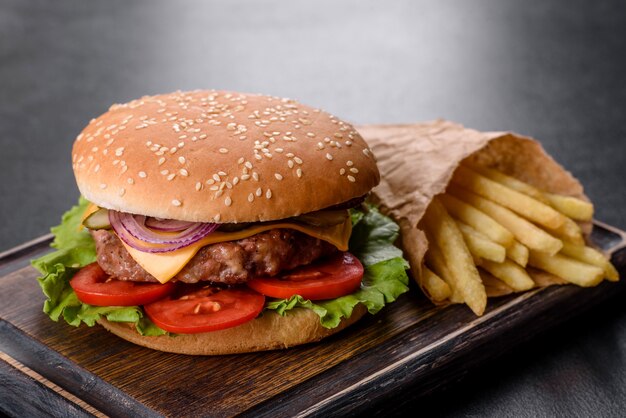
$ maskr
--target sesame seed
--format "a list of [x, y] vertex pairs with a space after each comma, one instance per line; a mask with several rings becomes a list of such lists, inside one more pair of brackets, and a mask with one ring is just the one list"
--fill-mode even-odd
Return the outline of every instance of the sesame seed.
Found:
[[178, 159], [178, 160], [181, 164], [185, 164], [186, 160], [185, 157], [181, 156]]
[[251, 162], [247, 161], [246, 161], [244, 165], [249, 169], [252, 169], [253, 167]]
[[302, 177], [302, 171], [299, 167], [296, 171], [297, 177], [300, 178]]
[[224, 154], [228, 153], [228, 149], [226, 148], [220, 148], [219, 151], [220, 153]]
[[251, 176], [247, 174], [243, 174], [241, 177], [241, 180], [244, 181], [248, 180], [250, 177]]
[[344, 175], [346, 171], [344, 168], [341, 168], [339, 171], [340, 175]]
[[276, 148], [274, 151], [277, 153], [281, 153], [283, 152], [283, 148]]
[[177, 152], [177, 147], [174, 147], [170, 148], [169, 152], [173, 154]]
[[311, 138], [315, 137], [315, 134], [311, 132], [308, 132], [306, 135]]
[[173, 203], [171, 204], [178, 207], [182, 205], [182, 202], [181, 201], [177, 199], [173, 199], [171, 203]]
[[317, 148], [320, 150], [324, 149], [324, 146], [322, 142], [318, 142], [317, 144]]
[[206, 184], [211, 185], [215, 183], [215, 180], [213, 179], [208, 179], [207, 181], [206, 179]]
[[128, 166], [124, 165], [123, 164], [121, 171], [122, 174], [126, 172], [128, 170]]
[[238, 164], [243, 164], [245, 160], [243, 157], [240, 157], [238, 160]]
[[179, 174], [185, 177], [187, 177], [189, 173], [188, 172], [186, 169], [180, 169], [179, 172]]
[[162, 170], [160, 173], [163, 175], [167, 175], [169, 174], [169, 170], [165, 169], [166, 170]]
[[139, 177], [142, 178], [146, 178], [147, 176], [147, 175], [144, 171], [140, 171], [138, 174]]
[[346, 163], [346, 164], [348, 167], [352, 167], [353, 166], [353, 162], [350, 160], [349, 159]]
[[216, 198], [218, 198], [222, 196], [224, 192], [223, 191], [220, 187], [220, 190], [217, 191], [215, 195]]
[[125, 194], [125, 190], [124, 188], [120, 188], [118, 192], [119, 197], [120, 196], [123, 196]]
[[267, 199], [270, 199], [272, 197], [272, 193], [270, 189], [267, 189], [266, 193], [265, 195]]
[[200, 191], [202, 188], [202, 184], [201, 182], [197, 182], [195, 186], [196, 191]]
[[362, 150], [363, 154], [364, 154], [369, 157], [370, 155], [370, 151], [366, 148], [365, 148]]
[[254, 200], [254, 196], [253, 193], [250, 193], [248, 197], [248, 200], [251, 204]]
[[257, 172], [254, 172], [253, 171], [252, 176], [255, 181], [259, 181], [259, 176]]
[[124, 147], [120, 147], [116, 149], [115, 154], [116, 156], [120, 156], [122, 155], [124, 151]]
[[207, 134], [202, 134], [197, 137], [200, 139], [205, 139], [207, 136]]
[[169, 181], [173, 180], [176, 176], [176, 175], [177, 174], [173, 173], [167, 176], [167, 180]]
[[290, 152], [291, 153], [287, 153], [286, 156], [289, 158], [293, 158], [294, 156], [294, 154]]
[[281, 174], [277, 173], [274, 174], [274, 175], [276, 179], [280, 181], [281, 179], [282, 181], [283, 177]]
[[94, 168], [94, 172], [96, 172], [96, 174], [99, 170], [100, 169], [100, 165], [98, 163]]
[[233, 186], [234, 185], [238, 184], [239, 180], [239, 177], [234, 177], [232, 181]]
[[133, 183], [134, 185], [134, 179], [129, 177], [127, 180], [127, 183], [132, 185]]
[[359, 172], [360, 171], [356, 168], [350, 168], [350, 172], [355, 173], [355, 174]]
[[212, 178], [217, 182], [220, 182], [221, 180], [218, 174], [213, 174]]
[[354, 177], [350, 175], [347, 176], [347, 177], [350, 182], [355, 182], [355, 177]]
[[329, 152], [328, 154], [327, 152], [326, 157], [328, 160], [333, 160], [333, 158], [331, 154]]
[[227, 174], [223, 171], [219, 171], [217, 174], [220, 176], [226, 176]]
[[219, 222], [221, 218], [221, 214], [217, 214], [216, 216], [215, 214], [214, 220], [217, 222]]
[[216, 185], [214, 185], [210, 187], [210, 190], [213, 191], [218, 191], [219, 189], [220, 188]]
[[262, 190], [259, 186], [259, 189], [258, 187], [255, 193], [257, 197], [260, 197], [262, 194]]
[[224, 202], [226, 206], [231, 206], [232, 202], [232, 199], [230, 197], [226, 197]]
[[303, 162], [303, 160], [298, 157], [294, 157], [294, 160], [297, 164], [301, 165]]
[[162, 165], [165, 161], [165, 159], [166, 158], [162, 157], [158, 160], [158, 165]]
[[259, 154], [255, 154], [255, 159], [260, 160], [262, 160], [263, 157]]

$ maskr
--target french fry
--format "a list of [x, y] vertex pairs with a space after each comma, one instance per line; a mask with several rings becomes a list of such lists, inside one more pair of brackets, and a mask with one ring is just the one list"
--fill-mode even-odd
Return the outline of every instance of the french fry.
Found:
[[562, 241], [552, 236], [528, 221], [520, 217], [508, 209], [496, 203], [454, 185], [448, 187], [448, 192], [469, 204], [484, 212], [510, 231], [515, 237], [519, 241], [530, 249], [551, 254], [556, 254], [562, 247]]
[[512, 288], [517, 291], [522, 291], [531, 289], [535, 285], [534, 282], [525, 270], [517, 264], [509, 260], [506, 260], [501, 263], [497, 263], [487, 260], [483, 260], [481, 267], [497, 278], [501, 280]]
[[611, 281], [619, 281], [619, 274], [615, 268], [608, 259], [608, 258], [598, 251], [590, 247], [565, 242], [561, 251], [562, 254], [573, 258], [599, 267], [604, 269], [604, 273], [606, 278]]
[[569, 282], [582, 287], [590, 287], [599, 284], [602, 280], [605, 272], [602, 268], [586, 263], [574, 259], [563, 255], [557, 254], [551, 256], [541, 252], [530, 251], [529, 264], [535, 267], [553, 274]]
[[427, 234], [440, 248], [453, 281], [451, 284], [453, 295], [457, 288], [464, 301], [476, 315], [482, 315], [485, 309], [487, 298], [485, 290], [471, 255], [455, 222], [438, 199], [434, 197], [423, 218]]
[[441, 302], [451, 297], [451, 291], [450, 287], [443, 279], [438, 276], [431, 270], [426, 266], [422, 266], [422, 279], [421, 283], [424, 289], [428, 294], [433, 301], [437, 302]]
[[455, 303], [463, 303], [464, 301], [459, 289], [456, 278], [451, 274], [449, 270], [442, 252], [441, 251], [430, 234], [427, 233], [429, 244], [428, 250], [425, 255], [425, 259], [427, 266], [449, 286], [451, 293], [449, 297], [450, 302]]
[[506, 249], [506, 257], [510, 259], [522, 267], [526, 267], [528, 261], [529, 255], [529, 251], [527, 247], [522, 244], [518, 241], [514, 241], [512, 245]]
[[507, 295], [514, 292], [512, 288], [486, 271], [481, 268], [478, 269], [482, 281], [486, 289], [487, 295], [490, 297], [496, 297], [500, 296]]
[[452, 182], [481, 196], [497, 203], [532, 221], [552, 229], [560, 227], [565, 221], [566, 217], [551, 207], [527, 195], [510, 188], [492, 180], [466, 167], [461, 165], [457, 169], [453, 177]]
[[551, 229], [547, 228], [547, 232], [565, 241], [580, 245], [584, 245], [584, 239], [581, 229], [576, 222], [569, 218], [566, 218], [564, 223], [559, 227], [555, 229]]
[[466, 165], [475, 171], [484, 176], [503, 185], [532, 197], [537, 200], [545, 204], [551, 204], [542, 191], [531, 185], [515, 178], [507, 175], [497, 170], [474, 164], [465, 161]]
[[546, 287], [554, 285], [561, 285], [568, 284], [568, 282], [557, 276], [542, 270], [537, 269], [529, 266], [526, 270], [535, 283], [537, 287]]
[[471, 163], [467, 161], [463, 163], [480, 174], [490, 179], [534, 198], [544, 203], [549, 205], [567, 217], [577, 221], [591, 221], [593, 216], [594, 209], [592, 203], [573, 197], [544, 192], [529, 184], [507, 175], [497, 170]]
[[544, 193], [545, 197], [549, 202], [551, 206], [569, 218], [579, 221], [592, 221], [594, 209], [591, 203], [569, 196], [565, 196], [548, 193]]
[[506, 249], [502, 246], [490, 240], [482, 235], [466, 224], [457, 221], [457, 224], [462, 234], [466, 244], [472, 255], [481, 259], [490, 260], [496, 262], [504, 262], [506, 255]]
[[488, 215], [472, 206], [448, 194], [439, 195], [440, 199], [449, 213], [454, 217], [480, 232], [496, 243], [506, 247], [510, 246], [514, 242], [514, 237], [512, 233]]

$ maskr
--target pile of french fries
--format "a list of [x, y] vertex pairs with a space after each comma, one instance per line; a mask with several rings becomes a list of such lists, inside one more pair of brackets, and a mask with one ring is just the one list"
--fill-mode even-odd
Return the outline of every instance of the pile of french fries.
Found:
[[578, 222], [592, 221], [593, 206], [588, 202], [572, 197], [548, 193], [499, 171], [464, 162], [458, 167], [446, 192], [434, 198], [419, 225], [425, 231], [429, 244], [421, 277], [421, 287], [434, 302], [466, 303], [476, 315], [483, 315], [487, 301], [486, 286], [506, 288], [508, 292], [521, 292], [537, 286], [542, 276], [552, 283], [571, 283], [585, 287], [598, 285], [604, 278], [613, 281], [619, 280], [619, 273], [602, 253], [586, 245]]

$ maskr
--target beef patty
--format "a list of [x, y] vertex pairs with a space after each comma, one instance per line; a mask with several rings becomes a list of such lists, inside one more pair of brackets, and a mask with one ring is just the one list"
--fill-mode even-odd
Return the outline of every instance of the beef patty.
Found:
[[[240, 240], [213, 244], [203, 247], [171, 280], [194, 284], [199, 281], [208, 281], [229, 284], [245, 283], [250, 277], [267, 276], [274, 276], [282, 271], [308, 264], [319, 258], [337, 252], [336, 247], [329, 243], [291, 229], [274, 229]], [[96, 230], [91, 232], [96, 244], [98, 263], [106, 273], [120, 280], [144, 282], [159, 282], [147, 272], [131, 257], [115, 234], [107, 230]]]

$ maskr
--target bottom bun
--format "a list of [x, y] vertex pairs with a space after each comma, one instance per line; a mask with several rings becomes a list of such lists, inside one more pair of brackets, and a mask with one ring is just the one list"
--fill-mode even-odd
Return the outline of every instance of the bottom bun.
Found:
[[315, 342], [338, 332], [359, 320], [368, 311], [362, 304], [358, 304], [354, 309], [350, 318], [343, 318], [337, 328], [329, 329], [322, 327], [319, 316], [311, 310], [303, 308], [297, 308], [287, 312], [286, 316], [281, 316], [274, 311], [264, 312], [262, 316], [239, 326], [218, 331], [195, 334], [179, 334], [173, 337], [169, 336], [142, 336], [137, 333], [133, 325], [108, 321], [102, 318], [97, 322], [112, 333], [132, 343], [156, 350], [167, 352], [192, 355], [218, 355], [251, 352], [286, 348], [306, 343]]

